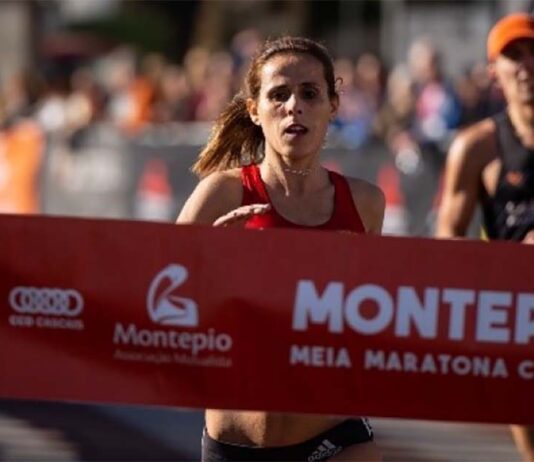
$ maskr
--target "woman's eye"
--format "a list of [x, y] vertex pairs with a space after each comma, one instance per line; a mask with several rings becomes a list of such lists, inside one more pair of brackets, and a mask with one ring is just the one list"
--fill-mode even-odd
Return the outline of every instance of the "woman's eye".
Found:
[[303, 93], [303, 98], [309, 100], [314, 99], [317, 95], [317, 91], [313, 90], [314, 89], [310, 89], [308, 90], [304, 90]]
[[277, 92], [273, 92], [270, 96], [271, 99], [275, 101], [284, 101], [288, 99], [288, 93], [283, 91], [275, 91]]

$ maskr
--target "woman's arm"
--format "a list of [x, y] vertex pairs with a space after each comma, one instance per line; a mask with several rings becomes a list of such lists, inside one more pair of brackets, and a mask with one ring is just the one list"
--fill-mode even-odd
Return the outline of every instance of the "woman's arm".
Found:
[[215, 172], [209, 175], [200, 182], [186, 202], [177, 219], [176, 223], [181, 224], [193, 223], [217, 226], [243, 226], [248, 219], [253, 215], [267, 212], [270, 208], [270, 204], [253, 204], [242, 206], [243, 190], [240, 173], [240, 168], [221, 172]]
[[236, 169], [222, 172], [215, 172], [202, 179], [186, 202], [178, 216], [176, 223], [183, 224], [189, 223], [208, 224], [212, 224], [220, 217], [237, 208], [241, 205], [242, 197], [242, 186], [240, 176], [240, 171]]

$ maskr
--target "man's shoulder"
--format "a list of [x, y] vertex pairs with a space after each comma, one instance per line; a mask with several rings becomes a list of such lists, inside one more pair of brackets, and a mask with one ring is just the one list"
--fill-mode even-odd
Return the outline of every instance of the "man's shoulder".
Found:
[[493, 118], [487, 118], [461, 130], [456, 136], [451, 145], [449, 152], [449, 156], [459, 161], [473, 163], [481, 165], [487, 163], [496, 157], [497, 153], [496, 130], [496, 125]]
[[470, 149], [482, 146], [488, 143], [494, 143], [496, 135], [496, 126], [494, 118], [487, 118], [461, 130], [456, 136], [455, 143], [460, 143], [466, 149]]

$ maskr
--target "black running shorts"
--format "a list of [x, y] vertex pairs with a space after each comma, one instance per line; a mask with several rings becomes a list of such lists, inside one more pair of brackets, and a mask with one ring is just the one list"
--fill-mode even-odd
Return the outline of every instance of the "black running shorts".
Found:
[[274, 447], [260, 447], [241, 445], [217, 441], [210, 437], [205, 429], [202, 440], [202, 462], [252, 461], [295, 461], [318, 462], [325, 461], [349, 446], [368, 442], [373, 440], [373, 432], [366, 418], [358, 418], [346, 420], [326, 431], [304, 442], [288, 446]]

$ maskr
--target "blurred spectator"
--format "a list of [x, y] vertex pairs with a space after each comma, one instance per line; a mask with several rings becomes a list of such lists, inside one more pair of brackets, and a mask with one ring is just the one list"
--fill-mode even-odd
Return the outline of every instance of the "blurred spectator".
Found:
[[33, 116], [36, 109], [44, 94], [45, 89], [45, 85], [44, 81], [38, 72], [34, 69], [24, 69], [10, 76], [4, 84], [2, 93], [4, 122], [11, 124], [21, 118]]
[[234, 65], [236, 69], [240, 69], [244, 67], [247, 67], [250, 60], [258, 49], [258, 47], [263, 42], [263, 38], [260, 32], [256, 29], [250, 28], [237, 32], [232, 38], [230, 46], [230, 51], [234, 61]]
[[[389, 151], [393, 156], [396, 172], [387, 166], [386, 172], [377, 178], [382, 181], [381, 186], [386, 193], [386, 217], [385, 224], [389, 227], [389, 231], [395, 234], [403, 234], [416, 232], [417, 228], [415, 216], [418, 214], [417, 197], [412, 197], [409, 185], [422, 171], [422, 161], [421, 152], [413, 134], [415, 123], [416, 102], [413, 79], [405, 65], [397, 65], [390, 74], [387, 83], [385, 100], [375, 120], [375, 131], [384, 141]], [[384, 183], [387, 179], [389, 184]]]
[[219, 52], [209, 55], [206, 65], [203, 81], [203, 89], [198, 96], [197, 104], [195, 108], [194, 116], [195, 120], [202, 121], [213, 121], [222, 111], [225, 108], [231, 97], [233, 66], [231, 55], [226, 52]]
[[36, 71], [25, 70], [10, 77], [3, 88], [2, 99], [4, 103], [2, 124], [0, 128], [0, 213], [36, 213], [39, 209], [39, 201], [37, 191], [39, 167], [41, 163], [45, 145], [43, 130], [34, 119], [36, 109], [44, 90], [43, 82]]
[[341, 58], [334, 61], [336, 75], [339, 79], [342, 95], [338, 112], [335, 120], [332, 125], [332, 136], [336, 138], [341, 144], [351, 149], [357, 149], [366, 143], [371, 133], [372, 127], [372, 123], [376, 109], [375, 102], [372, 95], [364, 91], [360, 85], [363, 81], [358, 74], [353, 62], [349, 59], [345, 58]]
[[197, 111], [197, 107], [204, 96], [205, 90], [204, 85], [209, 59], [209, 51], [201, 47], [194, 47], [189, 49], [184, 58], [184, 70], [190, 86], [192, 95], [191, 94], [192, 113], [194, 118]]
[[444, 76], [439, 53], [427, 39], [418, 39], [411, 44], [408, 54], [408, 67], [412, 84], [410, 85], [413, 92], [413, 118], [411, 122], [405, 121], [409, 128], [389, 140], [395, 159], [395, 163], [401, 175], [401, 184], [406, 200], [406, 206], [408, 211], [409, 231], [411, 235], [426, 235], [432, 231], [434, 220], [435, 195], [439, 192], [439, 186], [445, 157], [449, 141], [460, 121], [461, 109], [453, 87]]
[[394, 153], [398, 152], [401, 147], [398, 137], [408, 136], [413, 129], [415, 117], [415, 109], [416, 103], [414, 89], [414, 82], [409, 73], [408, 69], [403, 65], [399, 65], [392, 71], [387, 80], [386, 97], [375, 120], [375, 129], [378, 135], [384, 139], [390, 150]]
[[127, 88], [127, 97], [129, 101], [129, 111], [123, 123], [123, 128], [128, 132], [134, 134], [138, 132], [151, 121], [153, 115], [152, 110], [156, 95], [156, 89], [159, 85], [166, 64], [163, 56], [154, 53], [146, 56], [142, 59], [140, 72], [136, 73]]
[[409, 68], [415, 83], [416, 101], [416, 135], [423, 148], [431, 155], [443, 156], [445, 152], [452, 130], [457, 128], [461, 116], [460, 107], [452, 85], [444, 78], [440, 55], [431, 43], [425, 39], [418, 39], [411, 45], [408, 56]]
[[99, 72], [100, 77], [105, 89], [109, 96], [108, 110], [110, 121], [119, 126], [126, 124], [132, 112], [133, 103], [128, 91], [129, 87], [135, 76], [135, 55], [133, 51], [125, 46], [114, 51], [101, 60]]
[[244, 81], [246, 71], [253, 55], [259, 48], [264, 39], [261, 33], [257, 29], [251, 28], [237, 32], [232, 38], [230, 45], [230, 51], [234, 64], [234, 76], [231, 94], [236, 93], [241, 87]]
[[157, 123], [166, 123], [178, 121], [182, 122], [194, 119], [191, 104], [191, 89], [186, 75], [182, 67], [175, 65], [168, 65], [163, 71], [156, 93], [156, 100], [154, 105], [152, 122]]
[[81, 67], [74, 72], [71, 78], [71, 92], [67, 99], [66, 104], [67, 125], [70, 131], [74, 132], [82, 129], [88, 126], [97, 119], [103, 117], [106, 101], [102, 88], [98, 85], [92, 72], [88, 67]]
[[356, 72], [356, 84], [362, 93], [365, 94], [370, 104], [373, 111], [377, 111], [382, 103], [384, 95], [384, 86], [386, 79], [384, 67], [379, 58], [373, 54], [369, 53], [363, 53], [358, 59], [356, 63], [355, 74]]
[[458, 76], [455, 81], [455, 89], [459, 99], [461, 107], [461, 117], [459, 125], [463, 127], [476, 122], [501, 111], [504, 106], [504, 102], [501, 91], [493, 85], [490, 80], [484, 63], [476, 63], [468, 68], [465, 72]]
[[35, 113], [36, 119], [43, 129], [48, 134], [55, 134], [64, 132], [67, 125], [67, 113], [66, 103], [69, 93], [69, 87], [67, 79], [65, 75], [57, 70], [50, 71], [46, 79], [46, 86]]
[[455, 79], [455, 91], [458, 96], [461, 108], [461, 116], [459, 124], [461, 126], [466, 126], [484, 118], [488, 115], [487, 100], [484, 99], [484, 95], [473, 80], [470, 73], [466, 72]]

